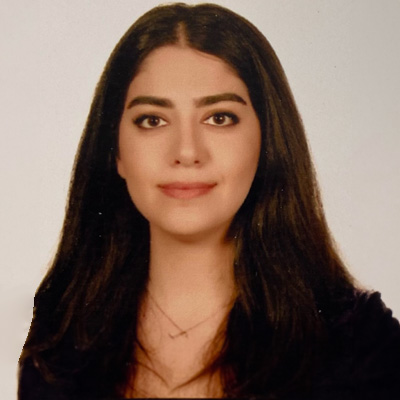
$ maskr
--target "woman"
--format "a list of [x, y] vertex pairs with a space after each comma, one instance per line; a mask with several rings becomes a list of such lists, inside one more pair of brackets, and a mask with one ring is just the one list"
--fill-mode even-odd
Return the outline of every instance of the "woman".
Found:
[[138, 20], [123, 37], [110, 58], [98, 86], [77, 155], [62, 236], [54, 263], [36, 293], [34, 319], [21, 357], [20, 398], [227, 397], [255, 397], [275, 399], [398, 398], [400, 367], [400, 327], [375, 294], [358, 290], [336, 252], [325, 221], [302, 124], [283, 71], [270, 45], [258, 30], [243, 18], [219, 6], [177, 4], [153, 9]]

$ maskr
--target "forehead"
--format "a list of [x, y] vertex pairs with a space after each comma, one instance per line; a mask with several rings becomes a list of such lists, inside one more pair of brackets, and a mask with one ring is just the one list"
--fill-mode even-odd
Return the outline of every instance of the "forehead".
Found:
[[156, 95], [161, 93], [165, 96], [181, 93], [197, 97], [197, 96], [208, 95], [221, 91], [232, 91], [239, 92], [243, 95], [247, 95], [247, 88], [234, 69], [223, 60], [215, 56], [185, 46], [173, 45], [160, 47], [150, 53], [143, 61], [130, 85], [128, 94], [133, 92], [136, 94], [152, 94]]

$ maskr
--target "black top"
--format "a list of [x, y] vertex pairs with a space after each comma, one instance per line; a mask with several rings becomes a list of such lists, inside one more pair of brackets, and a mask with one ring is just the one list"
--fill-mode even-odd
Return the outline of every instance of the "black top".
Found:
[[[355, 292], [346, 309], [329, 322], [328, 358], [323, 367], [313, 381], [312, 393], [307, 395], [304, 399], [311, 400], [400, 400], [400, 326], [398, 321], [392, 317], [392, 312], [385, 307], [378, 292]], [[27, 360], [20, 370], [19, 395], [19, 400], [70, 400], [75, 398], [64, 395], [45, 382], [30, 360]], [[303, 399], [300, 395], [289, 400]]]

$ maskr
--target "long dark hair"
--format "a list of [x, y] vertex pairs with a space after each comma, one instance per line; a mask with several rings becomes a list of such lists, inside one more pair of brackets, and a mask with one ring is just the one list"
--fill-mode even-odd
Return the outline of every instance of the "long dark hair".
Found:
[[20, 360], [21, 365], [31, 361], [47, 381], [69, 392], [95, 396], [115, 394], [128, 380], [134, 358], [138, 305], [148, 278], [149, 231], [147, 222], [136, 209], [116, 168], [118, 128], [128, 87], [143, 59], [152, 51], [161, 46], [178, 43], [183, 37], [185, 45], [220, 58], [234, 68], [246, 85], [262, 130], [262, 145], [259, 165], [250, 193], [235, 218], [228, 234], [236, 248], [235, 271], [238, 297], [229, 315], [221, 351], [210, 367], [220, 371], [226, 396], [261, 395], [279, 396], [306, 387], [323, 348], [327, 321], [331, 318], [341, 294], [352, 288], [352, 281], [336, 252], [326, 224], [302, 123], [281, 65], [269, 43], [259, 31], [245, 19], [220, 6], [205, 4], [194, 6], [174, 4], [154, 8], [139, 19], [122, 38], [111, 55], [98, 85], [76, 158], [62, 236], [53, 264], [36, 293], [33, 322]]

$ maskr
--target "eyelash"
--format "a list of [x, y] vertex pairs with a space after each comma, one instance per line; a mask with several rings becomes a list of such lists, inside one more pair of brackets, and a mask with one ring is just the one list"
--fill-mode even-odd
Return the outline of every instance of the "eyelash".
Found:
[[[208, 125], [219, 127], [223, 127], [235, 125], [239, 123], [239, 119], [237, 115], [229, 112], [218, 112], [211, 115], [203, 121]], [[137, 126], [142, 129], [153, 129], [161, 127], [166, 125], [167, 123], [163, 118], [153, 114], [143, 114], [132, 121]], [[205, 121], [213, 120], [213, 118], [224, 117], [230, 119], [230, 122], [227, 124], [209, 123]], [[159, 122], [164, 122], [160, 125], [152, 126], [143, 126], [146, 120], [149, 120], [153, 118]]]
[[226, 117], [230, 119], [230, 123], [226, 124], [208, 124], [214, 126], [223, 127], [235, 125], [239, 123], [239, 119], [238, 116], [232, 113], [228, 112], [219, 112], [212, 114], [212, 115], [205, 119], [205, 121], [218, 117]]
[[[134, 119], [133, 123], [137, 126], [142, 129], [151, 129], [158, 128], [158, 127], [166, 125], [166, 122], [164, 119], [156, 115], [150, 114], [144, 114], [138, 117], [139, 118]], [[142, 125], [145, 121], [150, 119], [152, 118], [157, 119], [157, 120], [165, 122], [165, 124], [154, 126], [148, 126], [146, 127]]]

